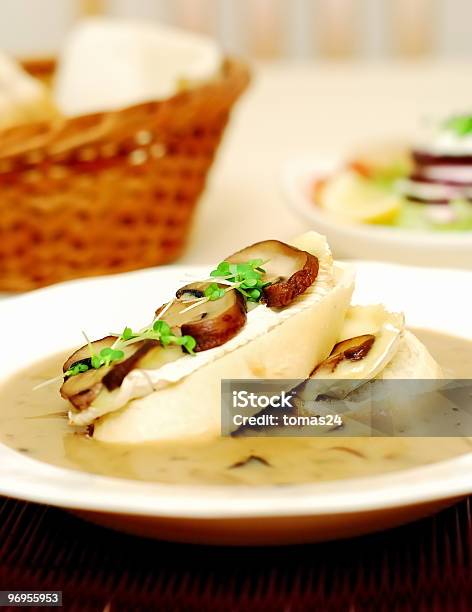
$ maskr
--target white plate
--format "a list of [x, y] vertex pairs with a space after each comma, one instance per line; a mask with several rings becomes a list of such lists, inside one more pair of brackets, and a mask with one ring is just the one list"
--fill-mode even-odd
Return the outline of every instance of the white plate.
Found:
[[[0, 444], [0, 494], [69, 508], [101, 523], [132, 532], [169, 539], [213, 543], [281, 543], [318, 540], [362, 533], [413, 519], [472, 491], [472, 454], [429, 466], [382, 476], [354, 480], [282, 487], [261, 487], [185, 486], [125, 481], [58, 468], [27, 457]], [[169, 297], [178, 282], [185, 279], [185, 272], [202, 277], [204, 268], [163, 268], [105, 278], [71, 282], [0, 302], [2, 337], [1, 378], [5, 379], [30, 363], [80, 342], [80, 329], [85, 328], [95, 337], [106, 331], [121, 328], [126, 322], [145, 323], [155, 307]], [[472, 339], [471, 294], [466, 290], [472, 286], [472, 272], [414, 268], [372, 263], [359, 263], [356, 301], [362, 303], [383, 301], [388, 307], [405, 310], [409, 325], [427, 327]]]
[[336, 158], [312, 157], [292, 160], [285, 165], [282, 172], [282, 183], [285, 196], [290, 207], [310, 222], [310, 229], [314, 229], [327, 236], [330, 244], [337, 257], [388, 261], [402, 264], [443, 267], [455, 267], [472, 269], [472, 232], [435, 232], [410, 230], [384, 226], [344, 223], [338, 220], [315, 204], [310, 195], [311, 187], [315, 179], [324, 177], [336, 169], [342, 167], [345, 161], [340, 157]]

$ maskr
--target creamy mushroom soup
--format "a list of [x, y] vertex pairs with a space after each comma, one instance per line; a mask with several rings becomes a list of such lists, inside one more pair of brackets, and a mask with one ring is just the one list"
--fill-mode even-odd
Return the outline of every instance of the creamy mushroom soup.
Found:
[[[59, 466], [116, 477], [170, 483], [211, 484], [269, 484], [280, 485], [374, 475], [431, 463], [472, 451], [470, 438], [348, 438], [340, 436], [325, 438], [220, 438], [202, 443], [151, 443], [136, 445], [117, 445], [101, 443], [89, 438], [83, 433], [71, 429], [66, 420], [67, 403], [58, 395], [59, 384], [32, 391], [33, 387], [43, 380], [54, 377], [67, 355], [56, 355], [20, 373], [4, 383], [1, 390], [0, 423], [0, 438], [5, 444], [30, 457]], [[447, 377], [472, 378], [472, 342], [424, 330], [415, 330], [416, 335], [423, 341], [444, 369]]]

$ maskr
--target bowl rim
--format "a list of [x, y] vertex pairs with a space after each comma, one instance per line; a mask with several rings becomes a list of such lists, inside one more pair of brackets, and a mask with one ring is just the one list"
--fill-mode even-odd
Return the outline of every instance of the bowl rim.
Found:
[[322, 516], [328, 514], [352, 514], [398, 508], [454, 498], [472, 493], [472, 452], [429, 465], [366, 477], [316, 483], [295, 484], [282, 487], [267, 485], [253, 487], [246, 485], [184, 485], [143, 482], [92, 474], [46, 464], [38, 460], [24, 456], [0, 442], [0, 457], [2, 464], [8, 465], [8, 472], [0, 468], [0, 495], [71, 509], [141, 516], [160, 516], [180, 518], [199, 518], [216, 519], [270, 517]]

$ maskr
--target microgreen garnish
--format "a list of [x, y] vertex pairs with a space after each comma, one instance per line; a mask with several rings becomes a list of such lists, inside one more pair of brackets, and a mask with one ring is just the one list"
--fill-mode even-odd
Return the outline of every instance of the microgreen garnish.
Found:
[[79, 361], [63, 374], [66, 377], [76, 376], [91, 369], [98, 369], [104, 366], [108, 367], [113, 363], [121, 360], [124, 356], [124, 351], [115, 349], [109, 347], [103, 348], [98, 355], [94, 354], [92, 345], [89, 346], [92, 353], [89, 361], [90, 365], [84, 361]]
[[88, 370], [89, 370], [89, 366], [87, 364], [83, 363], [78, 363], [69, 369], [65, 374], [66, 377], [75, 376]]
[[459, 136], [465, 136], [472, 133], [472, 115], [457, 115], [449, 118], [443, 123], [444, 128], [454, 132]]
[[212, 283], [204, 290], [205, 297], [207, 297], [210, 301], [214, 301], [221, 298], [225, 295], [225, 290], [217, 285], [216, 283]]
[[92, 367], [97, 368], [103, 366], [108, 366], [112, 363], [120, 360], [124, 357], [124, 353], [122, 350], [118, 350], [111, 348], [105, 348], [100, 351], [99, 357], [94, 356], [95, 362]]
[[196, 340], [191, 336], [187, 335], [179, 336], [175, 335], [168, 323], [159, 318], [157, 318], [148, 326], [139, 331], [135, 332], [130, 328], [126, 327], [121, 335], [114, 344], [115, 350], [120, 347], [124, 347], [145, 340], [157, 340], [164, 347], [168, 346], [172, 344], [182, 346], [188, 353], [193, 354], [196, 344]]
[[132, 337], [133, 339], [133, 332], [131, 328], [126, 326], [122, 333], [121, 338], [125, 341], [130, 340]]
[[[171, 345], [181, 346], [188, 354], [193, 354], [197, 344], [195, 338], [189, 335], [178, 336], [173, 331], [170, 325], [162, 319], [175, 301], [175, 297], [165, 305], [154, 319], [151, 324], [138, 331], [134, 331], [131, 327], [126, 326], [121, 334], [114, 334], [116, 339], [112, 346], [102, 349], [98, 355], [93, 352], [93, 344], [84, 332], [84, 335], [90, 351], [90, 357], [75, 364], [62, 375], [67, 378], [81, 374], [91, 369], [98, 369], [102, 367], [107, 367], [125, 357], [124, 347], [146, 340], [156, 340], [164, 347]], [[241, 293], [248, 302], [259, 302], [263, 294], [263, 289], [272, 283], [262, 281], [266, 272], [262, 266], [266, 263], [260, 258], [241, 263], [220, 262], [215, 270], [210, 273], [210, 277], [214, 282], [210, 283], [204, 292], [204, 297], [181, 301], [190, 304], [180, 314], [192, 309], [207, 301], [214, 301], [222, 298], [227, 291], [235, 290]], [[61, 379], [61, 377], [42, 383], [34, 388], [39, 388]]]
[[[266, 272], [263, 267], [264, 263], [263, 259], [254, 259], [247, 262], [239, 263], [232, 263], [225, 261], [219, 263], [216, 269], [211, 272], [209, 276], [216, 280], [221, 279], [225, 284], [229, 284], [231, 288], [236, 289], [250, 302], [258, 302], [261, 298], [263, 294], [263, 289], [271, 284], [270, 282], [263, 282], [263, 277]], [[225, 291], [220, 288], [217, 295], [218, 284], [212, 283], [205, 291], [205, 295], [211, 300], [217, 299], [223, 296]]]
[[164, 347], [172, 344], [182, 346], [188, 353], [193, 354], [196, 346], [196, 342], [194, 338], [188, 335], [180, 336], [175, 335], [167, 322], [163, 321], [163, 317], [167, 312], [174, 302], [175, 298], [167, 303], [159, 312], [150, 325], [147, 326], [138, 331], [133, 331], [131, 327], [126, 326], [121, 334], [117, 334], [117, 338], [111, 349], [118, 350], [135, 343], [145, 340], [157, 340]]

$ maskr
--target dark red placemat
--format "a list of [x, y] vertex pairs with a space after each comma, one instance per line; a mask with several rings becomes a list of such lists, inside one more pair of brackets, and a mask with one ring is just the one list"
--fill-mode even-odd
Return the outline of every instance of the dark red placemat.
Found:
[[164, 543], [127, 536], [89, 524], [61, 510], [0, 498], [0, 590], [19, 589], [63, 590], [64, 609], [82, 611], [90, 610], [227, 611], [244, 611], [357, 610], [450, 610], [455, 612], [472, 610], [472, 497], [429, 519], [386, 532], [351, 540], [313, 545], [272, 548], [215, 548]]

